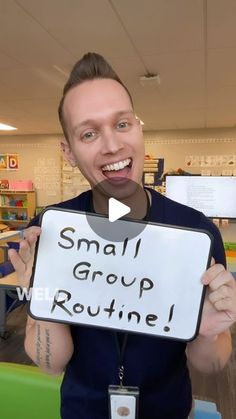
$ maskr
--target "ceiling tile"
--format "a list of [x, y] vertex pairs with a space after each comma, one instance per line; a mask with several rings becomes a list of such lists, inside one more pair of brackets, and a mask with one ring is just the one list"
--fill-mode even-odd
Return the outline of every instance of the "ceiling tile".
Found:
[[185, 0], [172, 1], [166, 0], [137, 0], [133, 1], [121, 0], [111, 0], [117, 10], [128, 32], [136, 46], [137, 50], [142, 54], [149, 55], [165, 52], [169, 52], [199, 49], [203, 47], [203, 27], [202, 23], [203, 11], [203, 0], [197, 0], [193, 1]]
[[236, 125], [236, 116], [235, 107], [231, 107], [229, 105], [227, 108], [224, 106], [219, 106], [218, 104], [218, 107], [209, 107], [207, 110], [207, 126], [208, 128], [215, 127], [235, 127]]
[[[236, 27], [235, 23], [236, 9], [236, 0], [177, 0], [95, 0], [0, 0], [0, 23], [1, 27], [0, 48], [0, 117], [6, 122], [19, 127], [18, 134], [60, 133], [61, 129], [57, 117], [57, 108], [64, 84], [73, 64], [84, 53], [90, 50], [102, 53], [112, 65], [133, 95], [136, 111], [145, 123], [144, 129], [169, 129], [200, 128], [206, 125], [215, 127], [230, 126], [235, 125], [236, 105]], [[147, 72], [160, 73], [161, 82], [160, 86], [143, 88], [139, 82], [139, 77]], [[208, 49], [204, 50], [204, 6], [207, 2], [207, 25]], [[205, 64], [205, 52], [208, 57]]]
[[[234, 106], [236, 110], [236, 84], [235, 85], [229, 86], [211, 86], [208, 90], [208, 106], [211, 108], [219, 105], [223, 107], [227, 106], [232, 107]], [[223, 111], [223, 112], [227, 114], [227, 110], [225, 107]], [[236, 111], [235, 112], [235, 117], [236, 115]]]
[[[21, 8], [16, 2], [10, 1], [4, 1], [4, 6], [0, 10], [0, 25], [1, 29], [0, 46], [0, 51], [12, 57], [13, 57], [21, 63], [29, 66], [42, 65], [45, 63], [53, 65], [58, 62], [67, 62], [72, 59], [72, 55], [62, 46], [36, 21]], [[41, 5], [41, 1], [37, 3]]]
[[208, 75], [207, 77], [208, 81], [208, 85], [212, 85], [218, 88], [219, 85], [236, 85], [236, 48], [226, 48], [224, 49], [219, 49], [209, 50], [208, 55]]
[[236, 47], [236, 4], [235, 0], [207, 0], [207, 23], [208, 27], [207, 32], [208, 44], [208, 48], [219, 48]]
[[13, 68], [6, 70], [0, 70], [0, 87], [1, 97], [7, 100], [11, 97], [12, 101], [19, 99], [24, 99], [40, 97], [50, 98], [53, 97], [59, 97], [65, 81], [63, 77], [52, 68]]
[[[136, 54], [131, 43], [111, 6], [109, 1], [105, 0], [93, 1], [95, 0], [69, 0], [65, 1], [51, 0], [31, 1], [33, 0], [18, 0], [18, 3], [34, 18], [39, 22], [41, 26], [47, 30], [57, 41], [73, 54], [75, 60], [87, 51], [94, 51], [104, 54], [107, 58], [116, 57], [126, 57], [135, 56]], [[60, 62], [60, 56], [58, 61], [54, 62]]]

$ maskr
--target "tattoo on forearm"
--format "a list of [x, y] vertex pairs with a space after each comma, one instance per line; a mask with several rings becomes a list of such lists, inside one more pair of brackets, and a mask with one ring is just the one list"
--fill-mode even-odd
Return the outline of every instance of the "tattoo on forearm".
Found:
[[51, 357], [52, 355], [51, 350], [51, 346], [50, 333], [49, 329], [45, 329], [45, 350], [43, 351], [43, 346], [41, 336], [41, 329], [40, 325], [37, 325], [36, 332], [36, 364], [40, 366], [41, 364], [42, 366], [43, 358], [43, 352], [45, 353], [45, 361], [44, 361], [47, 368], [50, 369], [51, 367]]
[[46, 366], [49, 370], [51, 367], [51, 358], [52, 354], [51, 353], [51, 346], [50, 333], [49, 329], [45, 329], [46, 346], [45, 349], [45, 360]]
[[36, 334], [36, 364], [39, 365], [41, 364], [42, 358], [42, 347], [41, 334], [41, 330], [40, 325], [37, 325]]

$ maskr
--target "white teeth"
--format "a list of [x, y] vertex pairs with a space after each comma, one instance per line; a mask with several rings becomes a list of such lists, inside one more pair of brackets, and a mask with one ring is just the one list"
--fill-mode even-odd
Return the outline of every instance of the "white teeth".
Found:
[[105, 171], [117, 171], [122, 169], [129, 165], [131, 161], [131, 159], [127, 159], [125, 160], [111, 164], [106, 165], [102, 167], [102, 170]]

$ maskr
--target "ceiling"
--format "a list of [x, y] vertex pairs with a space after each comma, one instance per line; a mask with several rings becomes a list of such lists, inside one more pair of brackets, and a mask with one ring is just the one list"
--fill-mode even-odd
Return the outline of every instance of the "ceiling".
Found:
[[[16, 134], [53, 134], [61, 132], [57, 117], [57, 108], [61, 93], [71, 67], [85, 52], [92, 51], [100, 53], [109, 61], [130, 90], [134, 100], [136, 112], [145, 123], [144, 130], [153, 130], [228, 127], [236, 126], [236, 0], [230, 0], [0, 0], [0, 121], [18, 127]], [[160, 85], [142, 87], [138, 78], [148, 73], [159, 73], [161, 81]], [[1, 131], [1, 135], [7, 135], [6, 131]]]

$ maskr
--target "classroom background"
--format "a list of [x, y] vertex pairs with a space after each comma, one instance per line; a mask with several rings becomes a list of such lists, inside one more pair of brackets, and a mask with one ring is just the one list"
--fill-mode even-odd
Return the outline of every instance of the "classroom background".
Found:
[[[73, 64], [86, 52], [93, 51], [100, 53], [110, 62], [130, 91], [134, 101], [135, 110], [143, 125], [146, 154], [143, 179], [146, 185], [165, 194], [165, 176], [169, 174], [179, 176], [192, 175], [236, 177], [236, 2], [232, 0], [44, 0], [0, 0], [0, 221], [0, 277], [0, 375], [0, 390], [9, 406], [4, 419], [13, 419], [14, 415], [7, 417], [10, 403], [13, 410], [12, 391], [7, 390], [7, 377], [17, 377], [19, 370], [10, 370], [16, 364], [27, 368], [31, 363], [24, 351], [23, 345], [26, 316], [25, 308], [14, 303], [14, 307], [7, 312], [6, 295], [15, 288], [3, 283], [8, 271], [4, 271], [3, 264], [7, 262], [7, 242], [19, 241], [19, 236], [7, 236], [24, 228], [29, 220], [44, 207], [76, 195], [90, 187], [78, 169], [72, 169], [63, 158], [60, 147], [62, 134], [57, 115], [57, 109], [63, 88]], [[230, 363], [225, 370], [212, 376], [205, 376], [191, 370], [195, 398], [214, 403], [206, 405], [205, 418], [236, 419], [236, 336], [234, 327], [232, 331], [234, 350]], [[225, 244], [228, 266], [232, 272], [236, 272], [236, 218], [216, 217], [214, 221], [220, 230]], [[22, 417], [28, 419], [26, 410]], [[44, 388], [47, 384], [41, 376]], [[15, 397], [19, 390], [14, 388]]]

